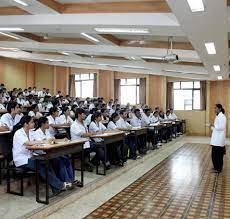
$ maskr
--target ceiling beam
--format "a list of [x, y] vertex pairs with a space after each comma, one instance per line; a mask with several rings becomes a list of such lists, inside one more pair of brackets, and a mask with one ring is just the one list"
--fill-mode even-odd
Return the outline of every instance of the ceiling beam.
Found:
[[79, 38], [50, 38], [46, 39], [42, 38], [43, 39], [39, 42], [48, 43], [55, 43], [68, 44], [72, 44], [87, 45], [96, 45], [92, 42], [87, 40], [82, 38], [83, 39]]
[[0, 7], [0, 16], [9, 15], [29, 15], [30, 13], [17, 7]]
[[62, 9], [62, 4], [61, 4], [54, 0], [39, 0], [37, 1], [45, 5], [50, 8], [51, 8], [56, 11], [60, 13], [61, 13]]
[[[67, 44], [48, 43], [14, 42], [9, 42], [1, 41], [0, 46], [4, 46], [28, 50], [37, 51], [46, 51], [50, 52], [57, 51], [68, 51], [74, 53], [93, 55], [101, 55], [129, 57], [136, 56], [142, 57], [143, 56], [155, 56], [162, 57], [167, 54], [167, 49], [148, 48], [126, 47], [119, 46], [103, 45], [89, 45]], [[187, 50], [173, 50], [179, 57], [181, 61], [196, 62], [201, 62], [199, 57], [195, 51]]]
[[62, 10], [61, 12], [66, 14], [71, 13], [75, 13], [73, 14], [80, 13], [167, 13], [171, 12], [171, 11], [167, 4], [165, 0], [156, 0], [152, 1], [146, 0], [148, 1], [142, 0], [144, 1], [137, 1], [121, 2], [123, 1], [117, 2], [97, 2], [91, 3], [87, 2], [83, 3], [73, 3], [63, 4], [62, 6]]
[[[141, 39], [138, 43], [136, 40], [122, 40], [120, 44], [121, 46], [134, 47], [152, 48], [168, 48], [168, 42], [160, 41], [147, 41], [141, 42]], [[173, 49], [188, 50], [194, 50], [193, 46], [188, 42], [173, 42]]]

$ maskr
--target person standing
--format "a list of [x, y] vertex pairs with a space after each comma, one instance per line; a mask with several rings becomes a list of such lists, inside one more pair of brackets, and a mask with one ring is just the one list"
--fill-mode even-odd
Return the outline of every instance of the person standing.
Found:
[[212, 132], [210, 145], [212, 146], [212, 159], [213, 165], [215, 172], [219, 173], [222, 171], [223, 165], [223, 157], [225, 153], [226, 133], [226, 124], [227, 122], [225, 114], [224, 116], [225, 111], [221, 104], [216, 104], [215, 109], [216, 117], [214, 123], [214, 125], [211, 125]]

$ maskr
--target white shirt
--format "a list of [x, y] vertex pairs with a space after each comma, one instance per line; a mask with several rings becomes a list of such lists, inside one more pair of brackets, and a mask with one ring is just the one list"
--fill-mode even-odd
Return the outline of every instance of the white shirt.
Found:
[[141, 125], [145, 127], [145, 126], [149, 126], [151, 123], [151, 117], [146, 115], [146, 114], [143, 113], [142, 116], [141, 121]]
[[135, 116], [131, 119], [130, 124], [134, 127], [141, 127], [142, 122], [141, 119], [140, 119]]
[[73, 122], [72, 118], [69, 116], [68, 115], [66, 119], [66, 116], [64, 114], [60, 116], [56, 119], [58, 125], [59, 124], [72, 124]]
[[[106, 128], [100, 121], [99, 124], [94, 123], [96, 122], [91, 122], [89, 126], [89, 131], [91, 132], [95, 132], [102, 131], [106, 130]], [[93, 139], [97, 142], [101, 142], [103, 140], [100, 138], [95, 138]]]
[[90, 125], [91, 121], [92, 114], [89, 114], [85, 120], [85, 124], [88, 125]]
[[18, 124], [19, 123], [21, 119], [24, 115], [22, 113], [20, 114], [16, 114], [15, 118], [14, 119], [14, 125]]
[[107, 126], [108, 131], [109, 130], [113, 130], [118, 128], [116, 124], [112, 121], [110, 121]]
[[15, 118], [12, 117], [11, 114], [7, 113], [5, 114], [3, 114], [0, 120], [2, 124], [7, 126], [11, 132], [13, 129], [14, 124], [15, 126]]
[[28, 105], [29, 105], [29, 102], [23, 99], [21, 99], [17, 98], [17, 103], [23, 106]]
[[13, 139], [13, 150], [12, 148], [13, 155], [13, 160], [16, 166], [17, 167], [28, 164], [28, 159], [31, 158], [32, 154], [32, 153], [30, 150], [26, 149], [25, 142], [26, 142], [33, 139], [33, 134], [31, 130], [29, 133], [29, 139], [23, 128], [22, 128], [15, 132]]
[[174, 113], [170, 113], [169, 117], [171, 121], [172, 120], [176, 120], [177, 118], [176, 114]]
[[114, 112], [115, 114], [115, 110], [114, 109], [110, 109], [109, 113], [110, 115], [111, 116]]
[[151, 117], [151, 122], [154, 123], [158, 122], [159, 121], [159, 117], [155, 117], [153, 114]]
[[[49, 125], [56, 125], [57, 123], [56, 118], [54, 119], [51, 115], [47, 117]], [[50, 134], [53, 138], [55, 136], [57, 132], [54, 128], [50, 126], [49, 129]]]
[[37, 129], [37, 130], [33, 132], [33, 140], [39, 141], [51, 139], [52, 137], [50, 134], [49, 129], [47, 129], [46, 128], [45, 133], [40, 129], [42, 128]]
[[121, 129], [133, 128], [132, 127], [127, 121], [126, 121], [122, 118], [120, 117], [118, 121], [116, 123], [117, 127]]
[[[77, 120], [73, 122], [70, 128], [71, 139], [72, 141], [76, 140], [80, 140], [81, 139], [83, 134], [88, 133], [88, 129], [85, 125], [83, 122], [83, 124], [81, 123]], [[90, 148], [90, 143], [88, 140], [84, 145], [84, 149], [89, 148]], [[88, 137], [87, 139], [89, 139]]]
[[226, 143], [226, 128], [227, 120], [225, 115], [221, 112], [216, 116], [214, 123], [214, 127], [212, 129], [212, 133], [210, 145], [224, 147]]
[[93, 104], [92, 102], [89, 106], [89, 110], [90, 110], [94, 108], [95, 108], [94, 102]]
[[39, 118], [43, 116], [40, 112], [36, 112], [36, 114], [32, 111], [31, 111], [27, 114], [32, 117]]

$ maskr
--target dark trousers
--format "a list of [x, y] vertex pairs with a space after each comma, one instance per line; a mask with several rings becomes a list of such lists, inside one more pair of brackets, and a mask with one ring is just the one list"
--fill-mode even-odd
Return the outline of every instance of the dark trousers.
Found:
[[212, 160], [214, 169], [218, 171], [219, 172], [221, 172], [223, 167], [223, 157], [225, 153], [225, 147], [213, 146], [212, 147]]

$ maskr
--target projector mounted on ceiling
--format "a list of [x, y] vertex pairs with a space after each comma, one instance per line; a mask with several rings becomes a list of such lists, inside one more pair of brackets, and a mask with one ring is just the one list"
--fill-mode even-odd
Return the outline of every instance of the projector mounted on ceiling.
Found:
[[152, 57], [141, 57], [143, 58], [157, 60], [167, 61], [169, 63], [175, 63], [179, 62], [179, 56], [177, 54], [173, 53], [173, 37], [169, 37], [168, 40], [168, 45], [167, 54], [165, 56], [161, 57], [157, 56], [159, 57], [155, 56], [157, 57], [150, 56]]

